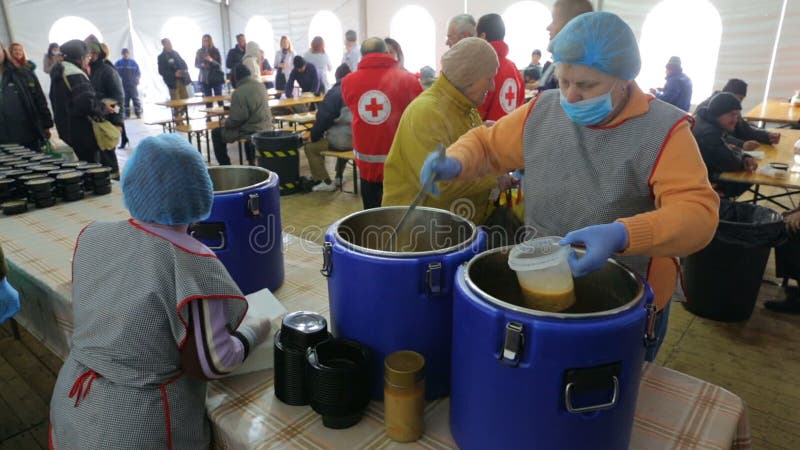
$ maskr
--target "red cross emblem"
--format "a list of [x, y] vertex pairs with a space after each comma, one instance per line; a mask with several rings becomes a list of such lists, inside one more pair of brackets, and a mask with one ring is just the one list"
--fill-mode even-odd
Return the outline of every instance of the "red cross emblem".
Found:
[[510, 113], [515, 110], [517, 106], [518, 88], [516, 81], [512, 78], [507, 78], [503, 83], [500, 91], [501, 93], [500, 103], [502, 108], [506, 113]]
[[382, 92], [378, 90], [370, 90], [361, 95], [358, 104], [358, 113], [360, 118], [365, 122], [372, 125], [380, 125], [388, 119], [391, 113], [391, 103], [388, 97]]

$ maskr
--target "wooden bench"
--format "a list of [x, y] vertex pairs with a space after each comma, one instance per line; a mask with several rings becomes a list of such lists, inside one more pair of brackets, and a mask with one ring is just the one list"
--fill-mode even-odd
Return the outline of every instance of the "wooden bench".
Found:
[[[352, 150], [348, 151], [326, 150], [319, 153], [325, 157], [331, 157], [336, 158], [339, 160], [345, 160], [347, 164], [351, 164], [353, 171], [353, 178], [354, 184], [353, 193], [358, 195], [358, 169], [355, 160], [354, 152]], [[338, 188], [343, 191], [342, 186]]]
[[209, 164], [211, 161], [210, 135], [212, 130], [220, 127], [221, 123], [217, 121], [207, 122], [203, 119], [190, 121], [188, 124], [179, 124], [174, 127], [176, 131], [187, 133], [190, 144], [194, 135], [197, 139], [197, 149], [202, 155], [201, 138], [205, 136], [207, 151], [207, 160]]
[[158, 125], [162, 127], [162, 133], [169, 133], [173, 132], [175, 127], [176, 123], [174, 119], [163, 119], [161, 120], [156, 120], [145, 122], [145, 125], [153, 126]]

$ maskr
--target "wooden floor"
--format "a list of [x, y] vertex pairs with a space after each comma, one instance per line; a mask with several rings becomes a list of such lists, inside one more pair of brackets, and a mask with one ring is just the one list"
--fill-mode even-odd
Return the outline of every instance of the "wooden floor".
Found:
[[[660, 364], [719, 385], [741, 396], [747, 402], [754, 449], [800, 449], [800, 316], [780, 315], [763, 308], [763, 301], [783, 296], [782, 289], [766, 281], [760, 291], [758, 304], [751, 319], [744, 323], [719, 323], [692, 316], [679, 304], [672, 305], [668, 336], [656, 362]], [[0, 449], [32, 449], [47, 448], [47, 406], [61, 361], [23, 330], [21, 341], [13, 340], [7, 323], [0, 330]], [[322, 242], [325, 229], [334, 221], [361, 208], [360, 199], [355, 195], [341, 192], [325, 193], [320, 192], [282, 197], [281, 210], [284, 229], [292, 233], [317, 242]], [[140, 121], [133, 121], [128, 130], [135, 145], [141, 137], [154, 132], [143, 127]], [[764, 280], [775, 281], [773, 264], [771, 259]], [[301, 157], [301, 174], [309, 175], [305, 159]], [[347, 173], [345, 189], [352, 189], [352, 179]], [[118, 151], [121, 161], [129, 151]]]

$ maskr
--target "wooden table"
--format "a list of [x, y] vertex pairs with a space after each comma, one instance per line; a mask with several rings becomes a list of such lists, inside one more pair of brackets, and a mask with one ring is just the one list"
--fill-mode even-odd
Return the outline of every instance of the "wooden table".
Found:
[[319, 96], [309, 97], [300, 97], [286, 98], [278, 100], [273, 99], [269, 101], [269, 105], [271, 108], [282, 107], [287, 108], [294, 113], [300, 112], [295, 109], [301, 106], [306, 106], [321, 102], [324, 98], [324, 94]]
[[[784, 129], [773, 129], [769, 131], [778, 132], [781, 136], [780, 142], [776, 145], [762, 144], [755, 151], [764, 151], [764, 157], [757, 160], [760, 168], [768, 167], [771, 162], [789, 164], [789, 169], [786, 178], [780, 178], [769, 175], [760, 170], [755, 172], [740, 171], [736, 172], [727, 172], [720, 174], [719, 180], [755, 185], [752, 190], [755, 195], [753, 201], [764, 200], [786, 209], [792, 209], [774, 199], [789, 196], [800, 192], [800, 160], [795, 158], [793, 147], [800, 137], [800, 130]], [[786, 189], [786, 193], [768, 196], [759, 193], [759, 185], [778, 187]]]
[[312, 111], [307, 113], [284, 115], [278, 115], [273, 117], [273, 120], [282, 125], [284, 122], [294, 127], [296, 132], [299, 126], [306, 130], [311, 129], [316, 119], [316, 111]]
[[207, 149], [207, 160], [209, 164], [211, 161], [211, 148], [209, 140], [209, 137], [212, 130], [220, 127], [221, 123], [218, 121], [206, 121], [203, 119], [188, 121], [188, 124], [179, 124], [174, 127], [176, 131], [187, 133], [188, 139], [191, 144], [194, 135], [197, 139], [196, 143], [198, 151], [202, 154], [201, 139], [204, 135]]
[[796, 124], [800, 122], [800, 106], [793, 106], [785, 99], [769, 99], [765, 102], [760, 104], [743, 115], [744, 119], [750, 121], [768, 122], [782, 124]]
[[174, 118], [184, 117], [188, 118], [188, 107], [204, 105], [217, 102], [229, 102], [232, 96], [228, 95], [222, 95], [220, 96], [196, 97], [191, 97], [184, 99], [179, 99], [160, 102], [156, 102], [157, 105], [172, 108]]

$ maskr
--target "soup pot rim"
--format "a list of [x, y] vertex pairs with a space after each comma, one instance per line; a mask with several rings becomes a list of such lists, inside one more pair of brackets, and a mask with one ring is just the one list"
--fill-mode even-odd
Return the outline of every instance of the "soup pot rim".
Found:
[[[615, 308], [589, 313], [569, 314], [565, 313], [541, 311], [522, 307], [501, 300], [487, 293], [476, 285], [469, 275], [472, 266], [480, 259], [490, 254], [506, 251], [510, 252], [514, 245], [499, 247], [479, 253], [466, 263], [463, 275], [465, 282], [472, 293], [482, 299], [505, 309], [530, 316], [560, 319], [589, 319], [616, 315], [634, 307], [645, 297], [645, 288], [644, 283], [629, 267], [609, 257], [608, 262], [623, 270], [637, 286], [637, 293], [630, 301]], [[586, 250], [574, 248], [575, 253], [582, 254]]]
[[393, 258], [420, 257], [447, 254], [464, 249], [472, 245], [477, 238], [478, 234], [478, 228], [473, 222], [447, 210], [432, 207], [418, 206], [414, 209], [417, 211], [429, 211], [449, 214], [453, 216], [455, 220], [461, 221], [470, 227], [470, 234], [468, 238], [461, 242], [455, 245], [440, 249], [421, 252], [393, 252], [368, 248], [353, 243], [345, 239], [340, 232], [340, 228], [343, 223], [357, 216], [367, 214], [376, 210], [406, 210], [408, 206], [385, 206], [383, 207], [357, 211], [342, 218], [333, 223], [332, 227], [334, 231], [336, 241], [348, 248], [366, 254]]
[[225, 166], [214, 166], [208, 167], [209, 173], [211, 170], [218, 171], [241, 170], [243, 169], [254, 170], [261, 172], [266, 172], [267, 178], [264, 180], [255, 184], [233, 189], [221, 190], [214, 190], [212, 194], [217, 195], [229, 194], [253, 190], [264, 186], [265, 185], [270, 183], [274, 175], [272, 171], [258, 166], [228, 165]]

